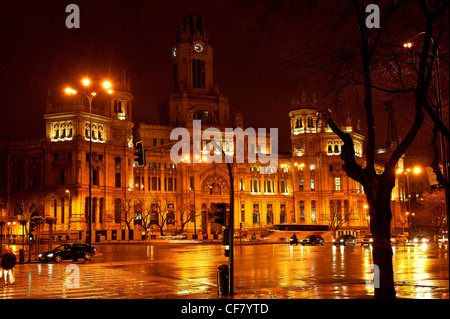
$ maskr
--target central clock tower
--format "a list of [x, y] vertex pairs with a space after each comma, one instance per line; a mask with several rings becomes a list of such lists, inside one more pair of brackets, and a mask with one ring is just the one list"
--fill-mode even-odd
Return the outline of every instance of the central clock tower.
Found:
[[228, 99], [224, 97], [214, 85], [213, 80], [213, 49], [210, 44], [209, 37], [206, 25], [200, 16], [192, 14], [188, 14], [181, 25], [177, 27], [176, 39], [175, 43], [171, 50], [171, 55], [173, 74], [173, 83], [172, 90], [169, 95], [168, 105], [168, 118], [170, 126], [192, 126], [192, 119], [200, 119], [204, 125], [224, 126], [229, 125], [229, 106]]

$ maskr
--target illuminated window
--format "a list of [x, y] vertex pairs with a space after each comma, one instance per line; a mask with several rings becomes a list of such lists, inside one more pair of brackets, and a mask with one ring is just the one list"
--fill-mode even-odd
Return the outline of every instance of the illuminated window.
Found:
[[304, 201], [300, 201], [300, 222], [305, 222], [305, 206]]
[[253, 224], [259, 224], [260, 222], [259, 205], [260, 204], [253, 204]]
[[59, 137], [59, 124], [55, 124], [54, 127], [54, 129], [53, 133], [54, 133], [53, 137], [54, 139], [58, 139]]
[[312, 202], [311, 200], [311, 220], [312, 222], [316, 222], [316, 203], [314, 199]]
[[341, 189], [341, 178], [339, 177], [335, 177], [335, 189], [336, 191], [340, 191]]

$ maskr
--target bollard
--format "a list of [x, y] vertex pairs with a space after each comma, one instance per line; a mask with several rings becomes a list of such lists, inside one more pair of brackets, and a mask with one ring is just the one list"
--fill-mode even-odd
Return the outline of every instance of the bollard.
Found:
[[229, 274], [228, 265], [224, 264], [220, 265], [219, 266], [217, 272], [217, 284], [218, 294], [221, 295], [228, 295], [229, 293]]

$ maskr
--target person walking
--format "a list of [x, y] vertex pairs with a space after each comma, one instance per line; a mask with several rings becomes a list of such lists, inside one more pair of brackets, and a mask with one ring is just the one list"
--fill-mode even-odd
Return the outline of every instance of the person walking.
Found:
[[14, 273], [13, 271], [16, 264], [16, 257], [11, 248], [9, 246], [6, 253], [2, 256], [1, 264], [2, 272], [3, 277], [4, 275], [5, 285], [8, 285], [8, 276], [9, 278], [9, 282], [14, 285], [15, 280]]

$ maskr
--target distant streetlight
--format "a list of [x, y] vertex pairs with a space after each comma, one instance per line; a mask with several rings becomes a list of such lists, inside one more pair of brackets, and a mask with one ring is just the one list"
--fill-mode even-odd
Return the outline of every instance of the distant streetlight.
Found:
[[[89, 187], [88, 222], [89, 230], [88, 245], [91, 246], [92, 240], [92, 102], [95, 96], [97, 96], [97, 92], [93, 90], [88, 90], [88, 88], [91, 84], [91, 80], [86, 77], [81, 80], [81, 82], [85, 89], [80, 91], [88, 100], [89, 106]], [[112, 87], [112, 83], [106, 79], [102, 84], [102, 86], [106, 91], [109, 94], [113, 93]], [[65, 88], [65, 93], [70, 95], [74, 95], [78, 93], [77, 91], [69, 87]], [[70, 198], [70, 190], [65, 190], [68, 192]]]

